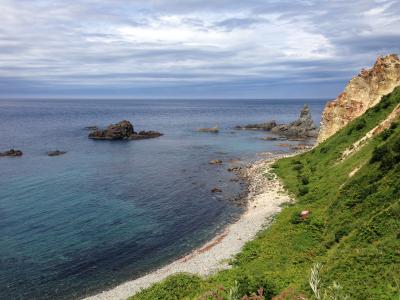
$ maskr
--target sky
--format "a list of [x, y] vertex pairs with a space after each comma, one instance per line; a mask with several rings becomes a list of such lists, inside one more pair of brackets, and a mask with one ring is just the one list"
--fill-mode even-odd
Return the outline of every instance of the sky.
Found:
[[71, 1], [43, 0], [0, 0], [0, 97], [54, 97], [186, 98], [333, 98], [342, 91], [346, 83], [364, 67], [372, 66], [377, 56], [392, 53], [400, 53], [400, 3], [396, 0], [262, 0], [143, 0], [124, 1], [120, 0], [75, 0]]

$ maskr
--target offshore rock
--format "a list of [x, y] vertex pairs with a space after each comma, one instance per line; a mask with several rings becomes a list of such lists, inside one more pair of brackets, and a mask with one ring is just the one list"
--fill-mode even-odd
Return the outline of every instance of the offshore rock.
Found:
[[19, 157], [23, 155], [23, 152], [20, 150], [11, 149], [9, 150], [4, 152], [0, 152], [0, 156], [15, 157]]
[[56, 151], [51, 151], [47, 152], [47, 155], [51, 157], [55, 156], [59, 156], [67, 153], [66, 151], [54, 150]]
[[212, 160], [211, 161], [210, 159], [209, 164], [221, 164], [222, 162], [222, 160], [216, 159]]
[[295, 121], [288, 124], [277, 125], [277, 126], [271, 129], [271, 132], [277, 134], [285, 136], [291, 138], [306, 138], [317, 137], [318, 133], [317, 128], [312, 119], [310, 111], [308, 105], [304, 105], [303, 109], [301, 110], [299, 119]]
[[235, 129], [242, 130], [258, 130], [269, 131], [273, 128], [277, 126], [277, 125], [276, 121], [272, 120], [273, 121], [268, 121], [264, 123], [253, 124], [249, 124], [244, 126], [235, 126]]
[[135, 140], [155, 138], [163, 135], [159, 132], [155, 131], [140, 131], [139, 133], [135, 132], [132, 124], [128, 120], [124, 120], [116, 124], [112, 124], [108, 126], [105, 130], [96, 130], [92, 132], [88, 135], [89, 138], [97, 140]]
[[369, 108], [377, 104], [383, 96], [392, 92], [394, 88], [400, 85], [400, 61], [398, 55], [393, 54], [379, 57], [371, 69], [363, 69], [357, 76], [350, 80], [345, 89], [335, 100], [327, 103], [322, 115], [320, 130], [318, 138], [319, 143], [325, 140], [332, 135], [345, 126], [350, 122], [364, 113]]
[[202, 132], [215, 133], [219, 133], [219, 129], [218, 126], [214, 126], [216, 127], [205, 128], [201, 128], [197, 129], [197, 132]]

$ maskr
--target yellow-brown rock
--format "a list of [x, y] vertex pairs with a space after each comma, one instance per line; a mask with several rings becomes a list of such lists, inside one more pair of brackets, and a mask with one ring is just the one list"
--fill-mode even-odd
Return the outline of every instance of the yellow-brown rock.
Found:
[[400, 58], [395, 54], [391, 54], [383, 57], [379, 57], [374, 65], [371, 69], [363, 69], [357, 76], [350, 80], [345, 89], [335, 100], [328, 102], [322, 114], [321, 125], [318, 140], [319, 143], [325, 140], [332, 135], [345, 126], [351, 121], [364, 113], [369, 108], [377, 104], [383, 95], [389, 94], [396, 87], [400, 85]]

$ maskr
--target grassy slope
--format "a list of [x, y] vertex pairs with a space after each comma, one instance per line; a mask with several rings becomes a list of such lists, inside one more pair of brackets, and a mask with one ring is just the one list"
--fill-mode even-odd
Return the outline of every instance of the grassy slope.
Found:
[[[323, 263], [322, 276], [325, 285], [335, 281], [339, 282], [350, 297], [356, 299], [397, 299], [399, 294], [400, 270], [400, 126], [384, 133], [373, 139], [359, 151], [342, 162], [337, 161], [343, 150], [363, 136], [387, 116], [400, 101], [400, 87], [389, 96], [385, 96], [382, 102], [323, 143], [311, 151], [295, 157], [281, 160], [275, 164], [275, 171], [283, 180], [289, 192], [293, 193], [298, 200], [296, 204], [287, 207], [277, 217], [272, 225], [259, 233], [256, 239], [246, 244], [243, 250], [232, 262], [233, 268], [204, 279], [189, 275], [181, 274], [173, 276], [131, 298], [134, 299], [195, 299], [208, 291], [217, 291], [219, 286], [230, 287], [237, 279], [241, 295], [255, 291], [262, 286], [269, 295], [278, 295], [282, 290], [289, 289], [311, 295], [308, 283], [310, 268], [317, 261]], [[311, 210], [310, 217], [304, 221], [299, 219], [298, 215], [301, 210]], [[352, 178], [347, 175], [357, 167], [361, 168]], [[222, 290], [218, 294], [225, 295]]]

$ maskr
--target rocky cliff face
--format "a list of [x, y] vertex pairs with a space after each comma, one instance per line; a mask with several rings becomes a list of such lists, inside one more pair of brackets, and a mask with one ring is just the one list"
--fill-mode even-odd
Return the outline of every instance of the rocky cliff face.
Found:
[[322, 142], [349, 123], [349, 122], [363, 114], [369, 108], [377, 104], [380, 100], [382, 96], [392, 92], [395, 87], [400, 85], [400, 60], [397, 55], [392, 54], [383, 57], [379, 57], [374, 65], [371, 69], [364, 69], [348, 83], [344, 91], [335, 100], [328, 102], [324, 110], [322, 117], [320, 130], [318, 138], [318, 142]]

